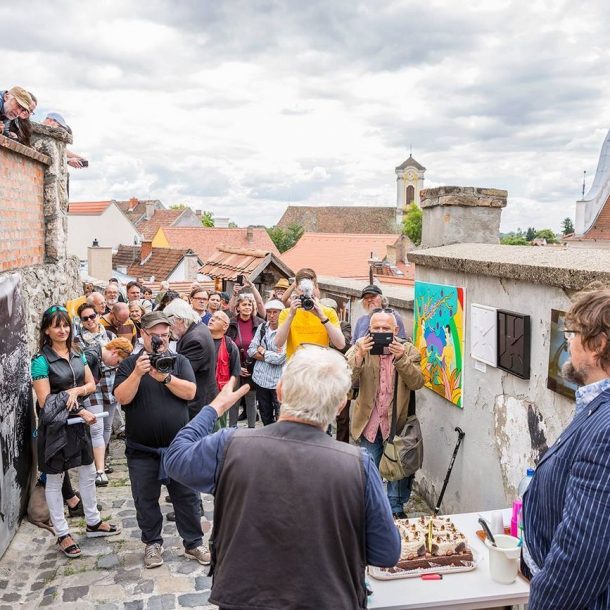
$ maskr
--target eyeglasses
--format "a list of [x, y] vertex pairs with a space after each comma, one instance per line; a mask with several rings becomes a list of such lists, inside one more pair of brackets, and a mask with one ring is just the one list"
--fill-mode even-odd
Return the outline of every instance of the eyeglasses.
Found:
[[203, 301], [207, 301], [210, 300], [206, 297], [192, 297], [192, 300]]
[[160, 334], [156, 333], [152, 333], [146, 330], [142, 331], [149, 336], [153, 337], [155, 336], [161, 339], [166, 340], [164, 339], [169, 339], [170, 335], [170, 333], [164, 333]]
[[45, 311], [43, 315], [49, 315], [54, 313], [58, 311], [65, 312], [67, 313], [67, 309], [65, 307], [61, 306], [53, 306], [51, 307]]
[[81, 321], [85, 322], [88, 321], [92, 321], [96, 319], [98, 314], [96, 313], [93, 314], [89, 316], [81, 316]]
[[382, 313], [394, 313], [394, 310], [391, 308], [376, 308], [371, 311], [371, 315], [372, 314], [384, 312]]
[[572, 340], [578, 334], [580, 334], [580, 331], [574, 330], [564, 329], [563, 332], [565, 339], [568, 341]]

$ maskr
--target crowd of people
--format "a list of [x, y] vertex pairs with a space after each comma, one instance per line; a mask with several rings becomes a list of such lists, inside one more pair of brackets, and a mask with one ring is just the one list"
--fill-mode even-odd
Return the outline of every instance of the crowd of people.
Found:
[[[39, 351], [31, 363], [39, 419], [38, 464], [60, 550], [70, 559], [81, 554], [64, 514], [64, 502], [70, 516], [84, 515], [87, 537], [116, 535], [121, 527], [100, 517], [95, 488], [109, 483], [108, 445], [112, 431], [122, 436], [147, 569], [163, 564], [163, 517], [159, 503], [163, 484], [174, 509], [169, 515], [182, 539], [185, 557], [211, 567], [214, 578], [211, 600], [222, 607], [309, 608], [366, 608], [365, 564], [392, 567], [400, 555], [400, 540], [393, 519], [402, 517], [411, 492], [412, 476], [383, 484], [378, 468], [394, 414], [400, 430], [415, 406], [415, 392], [424, 385], [419, 353], [406, 336], [404, 321], [387, 303], [379, 285], [365, 285], [360, 294], [363, 313], [352, 325], [339, 318], [336, 301], [321, 298], [314, 270], [304, 268], [291, 281], [279, 280], [266, 301], [247, 277], [240, 277], [231, 295], [194, 285], [187, 296], [172, 291], [167, 283], [156, 296], [136, 280], [123, 289], [114, 277], [101, 292], [86, 284], [83, 296], [64, 305], [52, 305], [41, 316]], [[556, 574], [545, 567], [545, 557], [559, 553], [557, 573], [562, 575], [563, 556], [554, 546], [555, 531], [566, 517], [586, 528], [564, 488], [553, 498], [556, 480], [570, 486], [563, 458], [556, 458], [534, 482], [525, 497], [526, 536], [523, 571], [549, 595], [557, 588]], [[608, 403], [610, 368], [606, 335], [610, 330], [610, 291], [603, 292], [590, 308], [591, 297], [583, 297], [567, 315], [571, 362], [566, 374], [589, 389], [577, 398], [577, 419], [588, 404], [588, 417]], [[572, 489], [604, 537], [610, 529], [598, 520], [610, 489], [607, 464], [598, 464], [609, 452], [594, 443], [591, 448], [572, 447], [570, 457], [584, 451], [583, 484]], [[213, 534], [209, 548], [203, 541], [201, 492], [215, 495]], [[600, 440], [609, 428], [602, 415], [581, 432]], [[67, 470], [78, 469], [79, 491], [74, 490]], [[377, 336], [388, 337], [381, 350], [374, 350]], [[572, 536], [568, 542], [576, 548], [587, 541]], [[553, 528], [545, 526], [546, 514], [553, 517]], [[315, 573], [301, 567], [317, 564]]]

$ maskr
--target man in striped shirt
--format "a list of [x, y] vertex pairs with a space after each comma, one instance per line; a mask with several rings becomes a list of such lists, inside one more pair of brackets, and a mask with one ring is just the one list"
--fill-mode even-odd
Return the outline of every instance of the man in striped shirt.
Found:
[[524, 496], [524, 519], [523, 572], [531, 578], [529, 610], [610, 610], [610, 289], [581, 294], [566, 315], [565, 335], [571, 359], [564, 366], [563, 374], [581, 387], [576, 391], [575, 417], [539, 462], [533, 479]]

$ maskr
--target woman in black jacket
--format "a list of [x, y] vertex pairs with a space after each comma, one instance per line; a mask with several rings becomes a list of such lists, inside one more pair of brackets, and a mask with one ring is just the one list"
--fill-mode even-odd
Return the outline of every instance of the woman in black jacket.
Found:
[[[94, 391], [95, 385], [92, 374], [83, 355], [76, 355], [72, 350], [72, 324], [67, 311], [63, 306], [54, 305], [44, 312], [40, 328], [39, 353], [32, 359], [32, 379], [39, 409], [43, 410], [39, 418], [38, 441], [38, 469], [46, 475], [45, 494], [51, 517], [61, 551], [69, 558], [78, 557], [82, 552], [70, 534], [63, 510], [62, 486], [65, 470], [78, 467], [80, 490], [87, 525], [86, 532], [87, 537], [107, 536], [116, 534], [119, 530], [116, 526], [102, 521], [97, 506], [95, 487], [95, 470], [88, 426], [96, 422], [95, 415], [80, 407], [78, 399]], [[63, 422], [70, 416], [80, 416], [85, 423], [68, 427]], [[57, 445], [57, 437], [60, 433], [69, 442], [56, 453], [49, 450]], [[47, 399], [54, 413], [43, 413]], [[60, 401], [65, 401], [65, 413], [56, 408]]]

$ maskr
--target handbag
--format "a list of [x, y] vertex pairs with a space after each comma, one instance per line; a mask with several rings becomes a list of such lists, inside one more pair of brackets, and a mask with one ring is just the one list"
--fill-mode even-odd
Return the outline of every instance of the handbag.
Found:
[[397, 400], [398, 372], [395, 371], [394, 387], [392, 403], [392, 417], [390, 431], [388, 438], [384, 443], [383, 452], [379, 465], [379, 470], [382, 477], [389, 481], [397, 481], [411, 476], [422, 467], [423, 459], [423, 441], [420, 424], [416, 414], [415, 391], [411, 391], [408, 409], [407, 420], [402, 430], [397, 435]]

